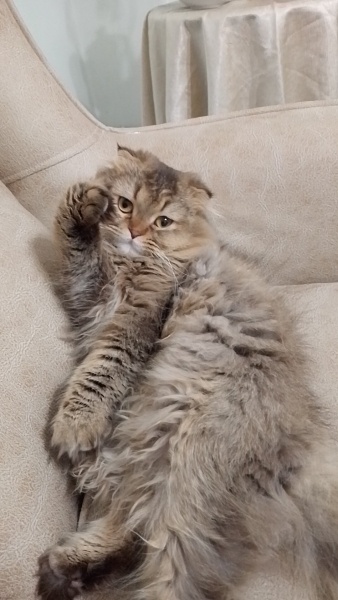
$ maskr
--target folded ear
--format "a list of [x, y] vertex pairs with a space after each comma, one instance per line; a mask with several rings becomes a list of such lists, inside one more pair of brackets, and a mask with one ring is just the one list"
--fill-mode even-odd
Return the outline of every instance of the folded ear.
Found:
[[123, 156], [121, 157], [132, 159], [136, 159], [142, 162], [148, 162], [155, 159], [155, 157], [149, 152], [141, 150], [136, 150], [117, 144], [117, 148], [118, 156]]
[[133, 157], [137, 157], [137, 152], [127, 147], [121, 145], [117, 143], [117, 151], [119, 155], [125, 154]]
[[211, 199], [213, 195], [211, 191], [208, 187], [197, 175], [193, 173], [189, 173], [188, 176], [188, 184], [192, 189], [196, 191], [196, 195], [203, 197], [204, 195], [204, 199], [207, 200]]

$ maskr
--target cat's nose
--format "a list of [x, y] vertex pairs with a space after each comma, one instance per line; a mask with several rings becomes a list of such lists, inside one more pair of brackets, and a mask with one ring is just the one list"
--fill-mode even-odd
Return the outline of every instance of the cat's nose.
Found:
[[142, 232], [138, 230], [134, 229], [129, 229], [131, 236], [132, 240], [133, 239], [137, 237], [142, 235]]

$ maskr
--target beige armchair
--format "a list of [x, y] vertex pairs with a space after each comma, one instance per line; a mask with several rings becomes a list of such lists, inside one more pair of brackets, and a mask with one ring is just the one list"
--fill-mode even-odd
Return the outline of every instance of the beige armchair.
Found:
[[[172, 126], [150, 127], [137, 130], [114, 130], [102, 126], [68, 95], [50, 71], [17, 17], [10, 0], [0, 0], [0, 178], [0, 329], [1, 333], [0, 404], [0, 600], [32, 600], [34, 596], [36, 563], [38, 555], [68, 530], [76, 527], [77, 516], [76, 503], [67, 488], [65, 477], [49, 458], [44, 446], [43, 430], [53, 393], [70, 369], [69, 349], [63, 339], [64, 316], [52, 291], [53, 249], [50, 239], [50, 228], [56, 206], [68, 185], [76, 180], [90, 177], [98, 166], [114, 158], [117, 140], [125, 145], [150, 149], [174, 167], [198, 171], [214, 191], [216, 222], [221, 234], [232, 247], [258, 261], [270, 282], [282, 286], [292, 311], [297, 312], [309, 359], [311, 385], [329, 411], [333, 428], [338, 429], [338, 103], [305, 104], [233, 114], [226, 117], [195, 120]], [[277, 564], [270, 564], [242, 590], [241, 600], [305, 600], [311, 595]], [[106, 600], [117, 598], [111, 589], [103, 595]], [[94, 593], [91, 598], [103, 597]]]

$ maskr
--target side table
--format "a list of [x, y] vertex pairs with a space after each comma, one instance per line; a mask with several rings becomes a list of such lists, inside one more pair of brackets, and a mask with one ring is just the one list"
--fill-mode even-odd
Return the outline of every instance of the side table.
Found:
[[143, 124], [148, 125], [162, 123], [262, 106], [334, 98], [338, 98], [338, 0], [233, 0], [218, 8], [194, 10], [175, 2], [155, 8], [148, 14], [144, 28], [142, 69], [143, 73]]

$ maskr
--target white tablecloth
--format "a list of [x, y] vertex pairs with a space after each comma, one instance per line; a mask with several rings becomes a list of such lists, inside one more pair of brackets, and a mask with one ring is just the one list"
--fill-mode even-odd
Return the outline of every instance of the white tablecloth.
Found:
[[154, 124], [262, 106], [338, 97], [338, 0], [281, 0], [277, 2], [266, 0], [233, 0], [219, 8], [200, 10], [189, 9], [177, 2], [155, 8], [149, 14], [145, 23], [143, 45], [143, 124]]

